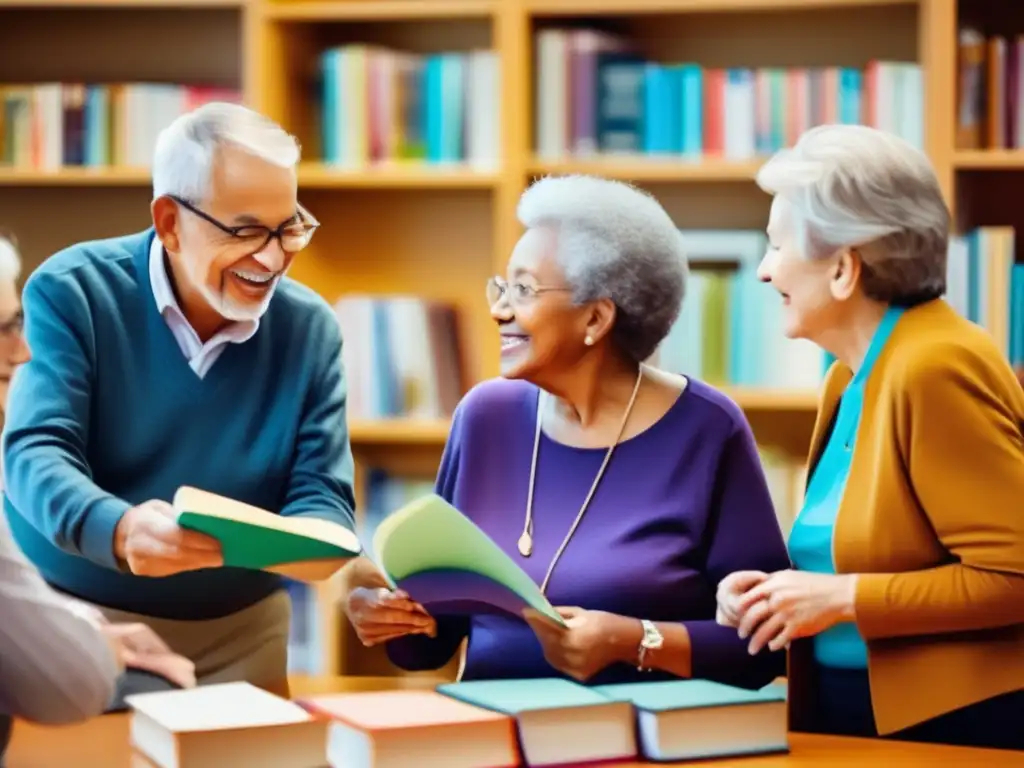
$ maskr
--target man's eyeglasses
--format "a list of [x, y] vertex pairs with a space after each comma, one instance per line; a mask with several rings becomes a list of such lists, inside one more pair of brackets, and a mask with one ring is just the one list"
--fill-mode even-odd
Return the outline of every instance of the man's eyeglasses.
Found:
[[252, 253], [258, 253], [268, 246], [273, 239], [277, 239], [285, 252], [294, 253], [303, 249], [308, 245], [315, 231], [320, 225], [319, 221], [300, 204], [298, 206], [296, 218], [273, 229], [263, 225], [251, 225], [229, 226], [219, 221], [184, 199], [174, 196], [169, 197], [184, 208], [234, 238]]
[[493, 306], [503, 299], [507, 299], [511, 304], [520, 305], [527, 303], [535, 299], [540, 295], [547, 292], [562, 292], [571, 291], [571, 288], [560, 286], [533, 286], [518, 281], [510, 283], [500, 276], [494, 276], [487, 281], [486, 288], [486, 295], [489, 306]]

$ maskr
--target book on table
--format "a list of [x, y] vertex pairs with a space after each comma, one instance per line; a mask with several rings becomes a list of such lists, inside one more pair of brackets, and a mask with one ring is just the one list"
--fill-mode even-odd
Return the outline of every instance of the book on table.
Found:
[[161, 768], [222, 768], [233, 764], [250, 768], [319, 768], [326, 763], [327, 723], [297, 704], [245, 682], [201, 686], [190, 689], [147, 693], [130, 696], [125, 701], [131, 709], [129, 735], [130, 746]]
[[722, 757], [786, 752], [789, 747], [786, 684], [773, 683], [755, 691], [704, 680], [670, 680], [594, 686], [595, 692], [612, 700], [630, 703], [635, 711], [641, 754], [650, 761], [698, 760]]
[[402, 590], [434, 615], [462, 615], [498, 611], [520, 616], [528, 609], [560, 626], [565, 622], [529, 575], [473, 522], [440, 496], [429, 494], [407, 504], [384, 519], [374, 533], [370, 555], [392, 588]]
[[516, 722], [519, 742], [525, 764], [534, 766], [585, 765], [601, 762], [630, 760], [637, 756], [634, 712], [630, 703], [610, 699], [583, 685], [561, 678], [538, 679], [478, 680], [439, 685], [437, 689], [440, 693], [468, 703], [514, 717]]
[[361, 545], [356, 534], [341, 524], [320, 518], [283, 516], [242, 502], [189, 486], [182, 486], [175, 494], [172, 504], [180, 527], [200, 532], [218, 540], [222, 545], [224, 566], [272, 571], [302, 581], [319, 581], [329, 578], [347, 562], [361, 553]]
[[299, 703], [310, 712], [329, 721], [326, 751], [328, 764], [336, 768], [411, 768], [418, 765], [451, 768], [499, 768], [519, 765], [514, 722], [511, 717], [446, 697], [434, 691], [411, 689], [314, 696], [301, 699]]

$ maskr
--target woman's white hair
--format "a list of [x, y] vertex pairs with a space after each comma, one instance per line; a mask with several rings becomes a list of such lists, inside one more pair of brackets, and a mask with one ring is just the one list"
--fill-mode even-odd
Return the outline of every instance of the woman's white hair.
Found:
[[589, 176], [544, 177], [523, 192], [516, 214], [526, 228], [550, 227], [556, 235], [556, 257], [578, 304], [609, 297], [618, 311], [611, 336], [622, 350], [639, 362], [647, 359], [666, 336], [679, 314], [685, 289], [687, 263], [680, 232], [662, 206], [652, 196], [625, 183]]
[[294, 137], [268, 118], [244, 106], [228, 102], [211, 102], [180, 116], [159, 134], [156, 144], [152, 172], [154, 198], [172, 196], [195, 202], [203, 201], [208, 191], [213, 167], [219, 151], [227, 145], [239, 148], [268, 162], [285, 168], [296, 166], [301, 156], [299, 144]]
[[16, 243], [9, 237], [0, 234], [0, 279], [4, 280], [17, 281], [20, 276], [22, 268], [22, 261]]
[[811, 258], [828, 257], [843, 248], [856, 248], [863, 259], [862, 289], [873, 299], [898, 304], [912, 304], [936, 298], [945, 292], [950, 215], [933, 168], [925, 154], [900, 137], [871, 127], [856, 125], [824, 125], [805, 132], [793, 148], [778, 152], [758, 172], [757, 183], [764, 191], [787, 200], [794, 210], [795, 224], [803, 235], [804, 253]]

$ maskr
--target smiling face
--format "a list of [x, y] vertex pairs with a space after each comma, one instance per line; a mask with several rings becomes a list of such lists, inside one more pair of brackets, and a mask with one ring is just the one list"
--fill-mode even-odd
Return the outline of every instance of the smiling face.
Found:
[[[266, 243], [266, 227], [272, 230], [291, 222], [298, 223], [297, 182], [294, 169], [281, 167], [241, 150], [226, 148], [219, 153], [211, 178], [210, 193], [204, 201], [157, 201], [167, 205], [161, 209], [154, 205], [154, 218], [170, 260], [179, 299], [187, 315], [207, 315], [211, 312], [228, 321], [254, 320], [264, 313], [280, 280], [290, 266], [295, 253], [283, 250], [281, 242], [275, 238]], [[238, 236], [225, 232], [210, 218], [227, 228], [252, 227], [247, 230], [237, 230]], [[173, 219], [160, 231], [160, 213]]]
[[501, 334], [501, 373], [505, 378], [522, 379], [540, 383], [571, 369], [586, 351], [587, 320], [590, 313], [586, 307], [574, 306], [571, 293], [555, 257], [555, 233], [544, 229], [529, 229], [517, 244], [508, 264], [506, 295], [491, 305], [491, 312]]
[[758, 268], [758, 278], [772, 285], [781, 295], [784, 311], [784, 332], [787, 337], [815, 339], [822, 330], [834, 326], [838, 321], [842, 309], [835, 293], [835, 277], [840, 268], [839, 255], [822, 258], [808, 258], [801, 226], [790, 203], [777, 195], [773, 200], [767, 230], [769, 244], [768, 249]]

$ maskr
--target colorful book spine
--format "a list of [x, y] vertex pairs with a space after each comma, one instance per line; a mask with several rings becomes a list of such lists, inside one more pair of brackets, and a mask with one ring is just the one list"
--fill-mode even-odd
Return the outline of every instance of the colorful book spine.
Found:
[[397, 162], [439, 165], [465, 165], [479, 170], [496, 169], [500, 156], [500, 85], [498, 59], [494, 51], [447, 52], [421, 55], [366, 45], [349, 45], [324, 51], [320, 58], [320, 155], [325, 164], [354, 170], [376, 164]]
[[241, 94], [235, 90], [212, 87], [163, 84], [105, 84], [50, 83], [30, 85], [0, 85], [0, 166], [28, 170], [54, 171], [67, 167], [103, 168], [108, 167], [146, 168], [150, 166], [158, 134], [179, 116], [209, 101], [241, 101]]

